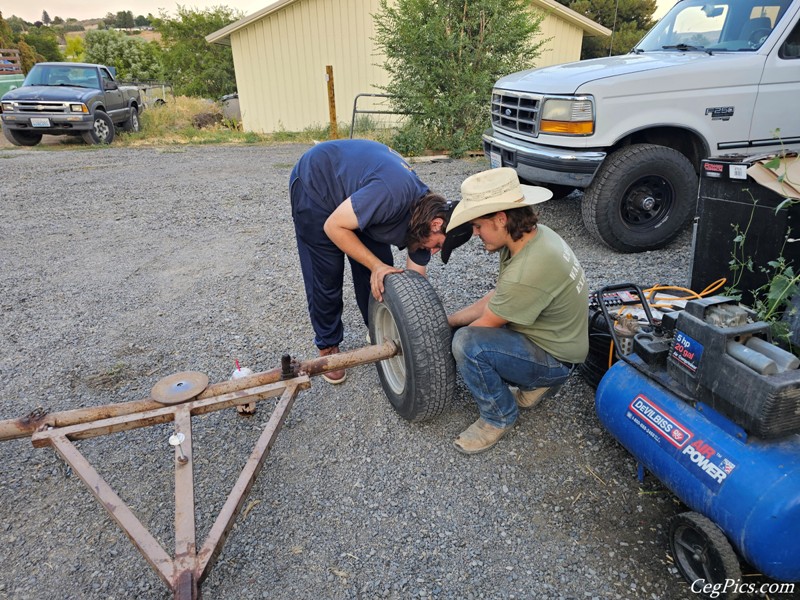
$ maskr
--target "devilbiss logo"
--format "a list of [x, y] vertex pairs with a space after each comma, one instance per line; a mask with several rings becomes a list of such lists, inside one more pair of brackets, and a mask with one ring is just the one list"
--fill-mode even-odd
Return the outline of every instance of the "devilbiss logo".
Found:
[[656, 404], [642, 395], [638, 395], [631, 404], [629, 408], [632, 414], [636, 414], [646, 426], [677, 448], [684, 448], [692, 437], [692, 433], [675, 419]]

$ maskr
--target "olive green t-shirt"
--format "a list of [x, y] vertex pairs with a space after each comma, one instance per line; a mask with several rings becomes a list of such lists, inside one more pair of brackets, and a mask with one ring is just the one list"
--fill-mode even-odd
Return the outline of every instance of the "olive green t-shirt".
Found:
[[508, 327], [523, 334], [540, 347], [559, 360], [571, 363], [582, 363], [588, 354], [588, 290], [584, 272], [571, 248], [554, 230], [538, 224], [536, 234], [516, 255], [511, 256], [507, 247], [500, 251], [500, 268], [495, 292], [488, 305], [493, 313], [509, 322]]

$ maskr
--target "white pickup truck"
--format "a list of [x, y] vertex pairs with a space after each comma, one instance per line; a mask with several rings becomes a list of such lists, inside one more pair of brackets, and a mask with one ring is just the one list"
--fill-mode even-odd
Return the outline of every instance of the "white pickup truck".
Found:
[[800, 0], [680, 0], [627, 55], [589, 60], [520, 72], [501, 78], [493, 89], [491, 109], [492, 127], [483, 134], [484, 150], [493, 167], [508, 166], [515, 168], [522, 179], [551, 188], [557, 198], [581, 187], [583, 221], [592, 235], [618, 251], [635, 252], [663, 247], [675, 238], [695, 213], [698, 177], [702, 158], [724, 154], [760, 154], [800, 148]]

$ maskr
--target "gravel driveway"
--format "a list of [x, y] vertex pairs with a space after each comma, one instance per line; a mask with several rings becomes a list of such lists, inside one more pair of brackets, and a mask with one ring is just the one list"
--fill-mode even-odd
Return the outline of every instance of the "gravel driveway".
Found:
[[[390, 598], [570, 598], [677, 599], [695, 596], [676, 574], [667, 555], [667, 521], [678, 505], [653, 479], [637, 482], [635, 462], [601, 427], [593, 411], [593, 390], [576, 374], [557, 397], [521, 417], [513, 432], [488, 454], [466, 457], [453, 450], [452, 439], [478, 416], [474, 404], [461, 384], [456, 402], [432, 423], [410, 424], [397, 417], [385, 399], [373, 365], [353, 369], [344, 385], [333, 387], [318, 378], [300, 396], [215, 567], [202, 589], [207, 599]], [[258, 372], [278, 366], [284, 352], [302, 360], [315, 356], [288, 206], [288, 175], [306, 145], [124, 149], [120, 148], [0, 149], [0, 345], [0, 420], [22, 416], [41, 406], [51, 411], [144, 399], [158, 379], [183, 370], [204, 371], [213, 383], [229, 378], [236, 360]], [[28, 438], [0, 444], [0, 599], [163, 599], [171, 596], [146, 562], [52, 449], [34, 449]], [[173, 456], [166, 424], [76, 443], [171, 555], [173, 550]], [[573, 245], [593, 288], [622, 281], [684, 285], [688, 282], [690, 231], [664, 251], [618, 255], [590, 239], [581, 224], [578, 193], [571, 198], [541, 206], [541, 219]], [[266, 400], [250, 420], [228, 410], [194, 419], [198, 544], [204, 539], [273, 405]], [[444, 266], [436, 257], [428, 274], [449, 312], [475, 300], [493, 285], [497, 262], [474, 238]], [[486, 167], [482, 160], [418, 163], [417, 172], [434, 190], [456, 199], [463, 178]], [[366, 330], [347, 286], [344, 349], [363, 347]]]

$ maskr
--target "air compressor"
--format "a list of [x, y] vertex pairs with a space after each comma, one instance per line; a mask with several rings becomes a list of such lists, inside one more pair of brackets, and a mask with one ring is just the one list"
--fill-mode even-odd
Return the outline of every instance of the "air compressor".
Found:
[[780, 582], [800, 582], [800, 359], [772, 343], [770, 325], [757, 319], [753, 311], [724, 296], [679, 300], [660, 310], [657, 321], [640, 287], [630, 283], [603, 288], [592, 299], [602, 313], [620, 359], [605, 372], [597, 387], [595, 406], [600, 423], [638, 460], [640, 479], [649, 470], [691, 510], [670, 520], [669, 543], [676, 566], [695, 592], [713, 590], [718, 597], [733, 598], [748, 587], [742, 583], [739, 556], [767, 577]]

